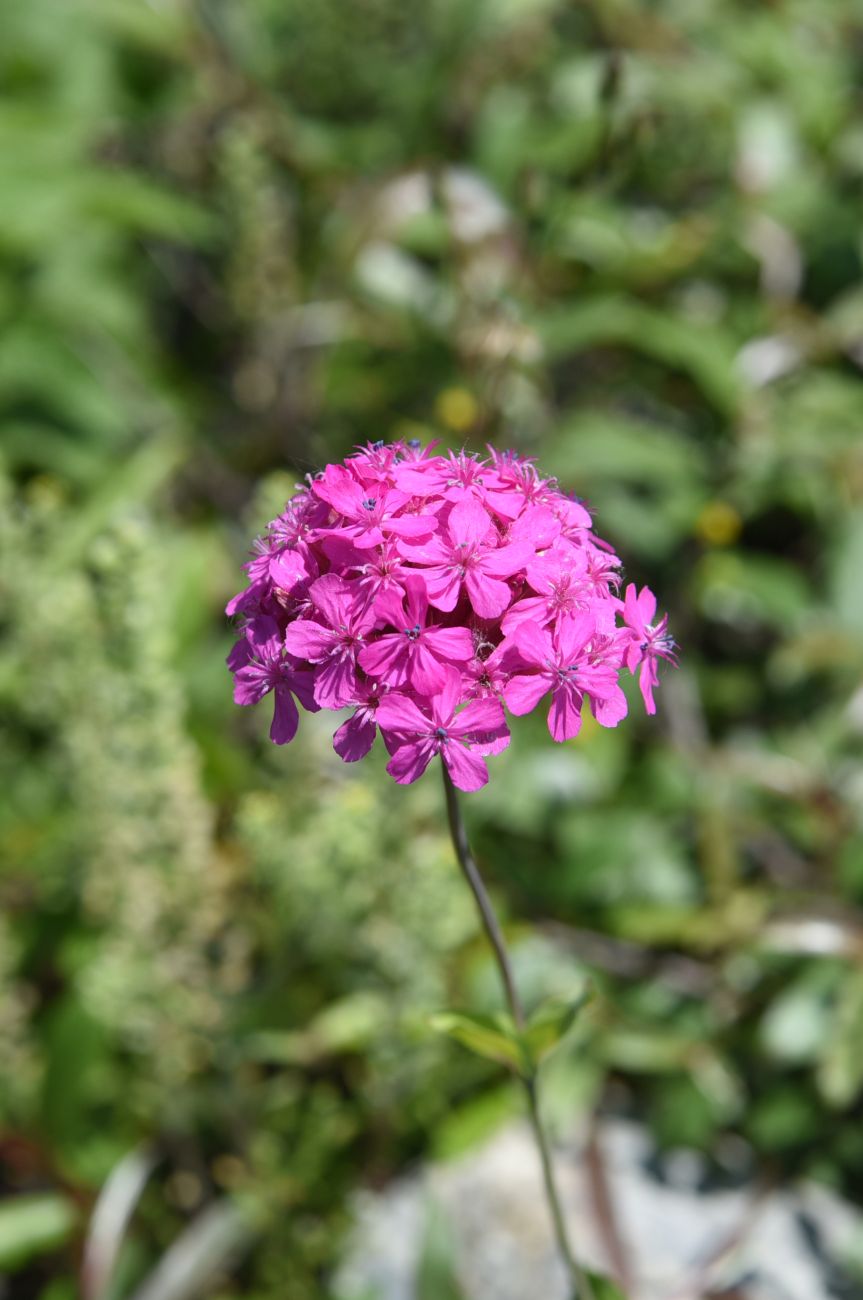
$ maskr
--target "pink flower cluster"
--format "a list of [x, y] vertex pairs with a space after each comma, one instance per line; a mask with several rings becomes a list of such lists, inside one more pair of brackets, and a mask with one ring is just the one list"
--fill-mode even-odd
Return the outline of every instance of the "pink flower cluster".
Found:
[[485, 758], [507, 747], [510, 737], [505, 714], [524, 715], [549, 696], [548, 728], [555, 742], [577, 735], [585, 698], [599, 724], [615, 727], [628, 710], [619, 682], [623, 667], [637, 674], [646, 709], [653, 714], [658, 660], [674, 660], [674, 645], [651, 591], [630, 586], [618, 597], [620, 563], [608, 545], [593, 534], [588, 510], [522, 456], [490, 450], [487, 460], [467, 453], [436, 454], [414, 442], [369, 445], [310, 479], [269, 526], [248, 564], [249, 585], [228, 604], [226, 613], [242, 617], [242, 635], [227, 660], [235, 678], [235, 702], [248, 706], [273, 693], [272, 741], [287, 744], [298, 731], [298, 702], [307, 710], [352, 708], [351, 716], [334, 732], [335, 751], [348, 763], [366, 756], [379, 729], [390, 758], [387, 770], [399, 783], [411, 783], [439, 753], [455, 784], [464, 791], [477, 790], [489, 780]]

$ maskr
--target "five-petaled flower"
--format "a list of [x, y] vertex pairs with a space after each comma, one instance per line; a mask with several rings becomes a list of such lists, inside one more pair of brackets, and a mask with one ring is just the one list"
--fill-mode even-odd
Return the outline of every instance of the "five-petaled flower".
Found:
[[482, 754], [496, 751], [508, 743], [509, 733], [502, 707], [496, 700], [488, 698], [472, 701], [459, 714], [460, 681], [457, 673], [447, 673], [441, 693], [432, 696], [421, 705], [405, 695], [393, 692], [382, 701], [377, 710], [378, 725], [390, 734], [395, 751], [386, 769], [401, 784], [411, 783], [422, 775], [435, 755], [440, 755], [455, 785], [467, 793], [476, 790], [488, 783], [488, 770]]
[[559, 623], [554, 633], [528, 622], [520, 624], [514, 636], [513, 659], [515, 671], [504, 689], [504, 699], [509, 710], [517, 716], [530, 712], [547, 693], [552, 693], [548, 720], [549, 731], [555, 741], [562, 742], [573, 738], [580, 731], [582, 703], [585, 697], [589, 698], [594, 717], [605, 726], [615, 726], [627, 713], [626, 701], [618, 682], [619, 656], [615, 662], [613, 644], [602, 646], [605, 639], [597, 630], [594, 616], [589, 613], [580, 613]]
[[235, 665], [234, 702], [243, 706], [255, 704], [273, 691], [275, 704], [270, 736], [276, 744], [290, 743], [297, 732], [299, 716], [294, 694], [308, 711], [315, 712], [320, 708], [313, 695], [313, 673], [302, 670], [297, 660], [287, 653], [282, 634], [274, 619], [264, 616], [252, 625], [248, 638], [239, 644], [239, 652], [232, 657]]
[[430, 603], [443, 612], [454, 611], [464, 589], [475, 615], [486, 619], [498, 619], [511, 602], [512, 593], [507, 581], [534, 557], [535, 549], [526, 541], [499, 544], [499, 535], [487, 511], [475, 500], [464, 500], [450, 510], [442, 532], [423, 545], [402, 544], [402, 553], [409, 561], [421, 567]]
[[443, 688], [447, 663], [465, 663], [472, 657], [474, 640], [468, 627], [447, 627], [428, 623], [429, 600], [425, 584], [417, 574], [409, 574], [405, 579], [406, 596], [403, 601], [390, 592], [377, 603], [378, 614], [397, 631], [382, 633], [359, 653], [359, 665], [372, 677], [392, 686], [408, 685], [421, 695], [432, 696]]
[[308, 593], [320, 621], [300, 618], [287, 627], [284, 639], [288, 652], [318, 667], [313, 695], [319, 707], [338, 708], [351, 702], [357, 691], [357, 656], [366, 634], [374, 626], [375, 616], [371, 600], [354, 585], [335, 574], [326, 574], [312, 585]]
[[658, 684], [658, 660], [661, 658], [676, 664], [675, 644], [667, 629], [668, 619], [666, 614], [656, 623], [652, 622], [656, 613], [656, 598], [647, 587], [638, 594], [636, 587], [630, 583], [625, 592], [624, 611], [625, 622], [633, 635], [625, 654], [626, 666], [633, 672], [639, 669], [639, 685], [647, 713], [654, 714], [656, 710], [653, 691]]

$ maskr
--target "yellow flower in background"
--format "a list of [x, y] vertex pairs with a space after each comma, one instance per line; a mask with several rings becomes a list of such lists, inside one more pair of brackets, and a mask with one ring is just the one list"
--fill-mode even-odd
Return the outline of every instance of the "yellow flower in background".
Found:
[[738, 539], [742, 530], [742, 518], [733, 505], [721, 500], [714, 500], [705, 506], [696, 520], [695, 529], [696, 535], [708, 545], [718, 547], [730, 546]]
[[479, 413], [479, 406], [473, 394], [463, 387], [451, 387], [441, 391], [437, 398], [435, 408], [438, 419], [451, 430], [460, 433], [465, 432], [474, 425]]

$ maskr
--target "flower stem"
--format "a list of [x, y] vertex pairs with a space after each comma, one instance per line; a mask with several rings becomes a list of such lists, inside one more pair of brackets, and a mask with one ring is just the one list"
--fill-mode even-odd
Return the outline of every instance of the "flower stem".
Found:
[[[525, 1014], [515, 983], [512, 967], [501, 930], [468, 841], [457, 793], [445, 764], [442, 765], [449, 828], [457, 859], [474, 897], [499, 970], [511, 1016], [517, 1030], [521, 1032], [526, 1026]], [[544, 1186], [558, 1248], [567, 1270], [571, 1291], [571, 1300], [594, 1300], [594, 1293], [588, 1276], [577, 1260], [570, 1244], [555, 1178], [548, 1139], [541, 1117], [538, 1099], [536, 1069], [532, 1067], [530, 1073], [519, 1074], [526, 1091], [530, 1120], [541, 1163]]]

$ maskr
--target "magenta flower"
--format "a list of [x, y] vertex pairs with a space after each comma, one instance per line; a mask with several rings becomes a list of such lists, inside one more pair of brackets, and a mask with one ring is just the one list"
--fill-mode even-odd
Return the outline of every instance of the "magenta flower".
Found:
[[377, 711], [377, 723], [395, 750], [387, 770], [399, 784], [410, 784], [422, 775], [435, 755], [440, 755], [455, 785], [465, 792], [477, 790], [488, 783], [488, 769], [481, 755], [505, 747], [510, 737], [501, 705], [493, 699], [476, 700], [457, 713], [460, 691], [459, 674], [453, 673], [447, 676], [443, 690], [420, 704], [406, 695], [394, 692], [381, 701]]
[[530, 623], [519, 625], [514, 638], [515, 657], [528, 672], [516, 671], [504, 688], [504, 699], [509, 710], [517, 716], [530, 712], [549, 691], [552, 697], [548, 718], [549, 731], [554, 741], [563, 742], [577, 735], [581, 726], [581, 709], [585, 695], [589, 698], [594, 715], [604, 726], [614, 726], [627, 714], [626, 700], [618, 684], [619, 665], [603, 655], [614, 648], [597, 646], [606, 638], [597, 637], [595, 619], [589, 612], [564, 619], [554, 633]]
[[636, 587], [631, 584], [626, 588], [624, 606], [624, 621], [633, 634], [625, 653], [626, 665], [632, 673], [639, 667], [639, 685], [647, 713], [652, 715], [656, 711], [653, 690], [658, 684], [658, 660], [662, 658], [676, 664], [675, 642], [667, 630], [667, 615], [663, 616], [657, 624], [652, 623], [656, 610], [656, 598], [647, 587], [638, 594]]
[[[501, 452], [490, 447], [490, 459], [502, 487], [516, 499], [520, 499], [523, 504], [547, 504], [560, 511], [569, 500], [559, 489], [556, 480], [542, 478], [536, 469], [532, 458], [524, 457], [511, 450]], [[590, 515], [583, 509], [583, 527], [590, 528]]]
[[378, 706], [388, 689], [377, 682], [368, 683], [360, 682], [356, 700], [352, 701], [356, 706], [349, 719], [336, 730], [333, 739], [333, 746], [339, 756], [346, 762], [354, 762], [366, 756], [371, 749], [377, 733], [376, 715]]
[[[371, 753], [378, 730], [390, 758], [386, 770], [400, 785], [414, 782], [440, 757], [453, 847], [476, 900], [501, 973], [514, 1028], [526, 1023], [500, 931], [469, 848], [455, 790], [478, 791], [490, 780], [486, 761], [511, 742], [504, 709], [523, 716], [550, 695], [548, 728], [558, 743], [578, 735], [585, 698], [600, 724], [614, 727], [628, 712], [620, 676], [637, 672], [644, 705], [653, 714], [659, 659], [674, 663], [674, 645], [651, 591], [628, 586], [624, 602], [617, 597], [621, 564], [610, 546], [595, 534], [589, 510], [521, 455], [491, 449], [488, 460], [467, 452], [438, 455], [413, 442], [370, 443], [309, 480], [268, 527], [246, 567], [249, 584], [228, 603], [227, 613], [240, 616], [240, 638], [228, 657], [236, 703], [246, 706], [274, 694], [271, 738], [279, 744], [292, 740], [298, 728], [297, 700], [307, 709], [351, 709], [334, 733], [332, 746], [345, 762], [356, 762]], [[582, 1275], [568, 1244], [536, 1103], [536, 1062], [526, 1049], [519, 1070], [528, 1092], [546, 1177], [545, 1185], [573, 1293], [582, 1294]]]
[[473, 656], [463, 669], [465, 695], [467, 699], [491, 697], [502, 701], [505, 687], [511, 675], [506, 666], [507, 655], [511, 656], [511, 643], [504, 641], [497, 646], [481, 637], [475, 648]]
[[427, 623], [429, 603], [425, 585], [421, 578], [413, 574], [406, 579], [406, 598], [404, 602], [392, 596], [381, 598], [376, 605], [377, 614], [399, 631], [382, 634], [361, 650], [358, 657], [360, 665], [366, 673], [393, 687], [408, 685], [421, 695], [431, 696], [442, 690], [447, 674], [446, 664], [466, 663], [473, 654], [473, 638], [468, 627], [445, 627]]
[[[561, 621], [587, 609], [591, 603], [591, 590], [585, 580], [587, 558], [579, 551], [572, 552], [554, 549], [536, 557], [527, 567], [526, 576], [528, 584], [538, 595], [526, 595], [511, 606], [504, 616], [502, 627], [505, 635], [512, 636], [521, 624], [527, 622], [540, 625], [557, 624]], [[612, 610], [610, 616], [612, 623], [616, 612]]]
[[336, 549], [332, 540], [323, 544], [332, 563], [340, 566], [342, 572], [349, 572], [357, 577], [362, 590], [369, 592], [375, 599], [394, 593], [400, 596], [404, 594], [406, 576], [411, 573], [393, 541], [388, 538], [382, 545], [368, 550], [357, 550], [344, 545]]
[[294, 738], [298, 727], [299, 715], [294, 694], [308, 711], [315, 712], [320, 708], [313, 695], [313, 674], [300, 669], [296, 661], [286, 651], [283, 634], [274, 619], [262, 616], [248, 625], [246, 642], [240, 643], [241, 651], [232, 655], [235, 667], [234, 702], [244, 706], [256, 704], [270, 692], [274, 694], [274, 714], [269, 736], [275, 744], [287, 744]]
[[478, 502], [469, 500], [452, 507], [442, 533], [421, 546], [402, 545], [402, 553], [407, 560], [421, 567], [431, 604], [445, 613], [454, 610], [464, 588], [474, 612], [481, 618], [498, 619], [512, 600], [512, 591], [507, 581], [533, 558], [536, 550], [526, 541], [498, 545], [498, 534], [487, 512]]
[[363, 549], [380, 545], [388, 535], [416, 539], [430, 538], [438, 525], [434, 515], [400, 514], [411, 499], [408, 494], [387, 487], [379, 480], [370, 486], [361, 484], [345, 467], [330, 465], [321, 478], [313, 481], [312, 492], [331, 505], [342, 517], [341, 524], [326, 530], [339, 537], [351, 540], [356, 547]]
[[320, 618], [320, 622], [299, 618], [288, 627], [285, 634], [285, 645], [290, 653], [317, 666], [313, 696], [320, 707], [339, 708], [351, 702], [357, 694], [358, 686], [356, 659], [365, 637], [376, 621], [372, 602], [357, 586], [332, 573], [319, 578], [310, 588], [310, 598]]
[[619, 600], [620, 562], [611, 547], [595, 534], [588, 509], [516, 453], [491, 450], [488, 460], [467, 452], [439, 454], [416, 443], [376, 442], [309, 479], [256, 543], [247, 568], [248, 584], [226, 607], [241, 622], [240, 638], [228, 658], [238, 704], [252, 704], [272, 692], [275, 700], [272, 739], [285, 744], [297, 732], [297, 701], [307, 709], [352, 709], [334, 734], [334, 749], [349, 763], [368, 755], [378, 729], [391, 756], [388, 770], [400, 783], [414, 780], [437, 754], [461, 789], [477, 789], [488, 780], [485, 759], [509, 745], [504, 706], [516, 716], [528, 712], [550, 695], [549, 730], [558, 742], [577, 735], [585, 698], [601, 725], [615, 726], [627, 713], [619, 678], [626, 672], [637, 674], [646, 710], [654, 713], [659, 660], [675, 663], [674, 644], [651, 592], [630, 586]]
[[415, 494], [422, 498], [437, 496], [450, 503], [477, 501], [494, 514], [505, 520], [514, 519], [520, 512], [522, 504], [500, 479], [496, 471], [480, 458], [463, 452], [456, 454], [451, 452], [447, 455], [436, 457], [432, 466], [415, 467], [408, 465], [396, 473], [396, 481], [401, 489]]
[[295, 594], [301, 589], [305, 589], [312, 580], [318, 576], [318, 567], [313, 557], [305, 555], [298, 549], [281, 551], [270, 556], [267, 567], [267, 577], [277, 595], [284, 599]]
[[316, 530], [323, 526], [328, 516], [328, 509], [326, 504], [312, 496], [306, 488], [301, 488], [295, 497], [286, 504], [284, 511], [269, 524], [267, 532], [273, 546], [284, 548], [303, 548], [315, 535]]

